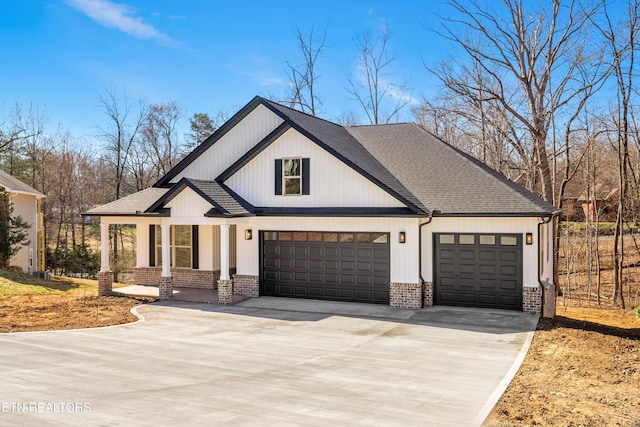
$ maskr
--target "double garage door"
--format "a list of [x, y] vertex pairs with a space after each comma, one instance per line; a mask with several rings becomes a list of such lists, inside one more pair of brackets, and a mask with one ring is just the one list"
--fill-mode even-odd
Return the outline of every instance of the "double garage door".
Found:
[[434, 235], [434, 304], [447, 305], [522, 310], [522, 234], [465, 234], [443, 233]]
[[[389, 302], [390, 262], [389, 233], [280, 231], [262, 231], [261, 236], [261, 269], [260, 295], [386, 304]], [[483, 234], [441, 233], [434, 235], [434, 304], [444, 305], [522, 310], [522, 234]]]
[[389, 288], [390, 270], [388, 233], [347, 232], [262, 231], [260, 295], [386, 304], [389, 304]]

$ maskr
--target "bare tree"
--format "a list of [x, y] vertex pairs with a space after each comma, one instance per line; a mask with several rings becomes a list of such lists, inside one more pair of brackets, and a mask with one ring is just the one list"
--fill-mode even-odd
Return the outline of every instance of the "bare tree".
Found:
[[606, 40], [612, 56], [612, 67], [617, 89], [616, 94], [616, 107], [612, 112], [613, 127], [611, 140], [618, 153], [618, 177], [619, 193], [614, 234], [613, 252], [614, 262], [614, 283], [613, 300], [620, 303], [621, 307], [625, 309], [625, 301], [623, 292], [624, 246], [623, 231], [627, 198], [629, 194], [631, 182], [637, 182], [637, 178], [630, 160], [630, 152], [629, 148], [632, 131], [632, 100], [636, 98], [635, 79], [635, 54], [638, 48], [638, 35], [640, 35], [640, 22], [639, 18], [640, 2], [636, 0], [628, 4], [626, 21], [613, 23], [606, 4], [604, 4], [604, 14], [606, 23], [600, 28]]
[[16, 102], [13, 109], [0, 125], [0, 158], [4, 168], [9, 174], [23, 178], [28, 181], [35, 189], [34, 174], [34, 170], [26, 170], [35, 167], [35, 163], [29, 162], [29, 158], [34, 154], [38, 144], [42, 138], [46, 124], [46, 118], [40, 107], [36, 104], [30, 103], [26, 110], [20, 103]]
[[[547, 142], [553, 120], [569, 109], [575, 111], [583, 106], [582, 100], [592, 94], [593, 90], [603, 79], [602, 73], [593, 72], [585, 74], [584, 70], [596, 62], [589, 52], [586, 33], [590, 18], [597, 10], [580, 8], [574, 0], [570, 0], [566, 6], [561, 6], [560, 0], [554, 0], [551, 7], [528, 11], [521, 0], [503, 0], [501, 11], [484, 8], [475, 0], [464, 2], [457, 0], [448, 0], [449, 4], [460, 18], [444, 18], [444, 37], [454, 42], [474, 65], [457, 69], [449, 63], [443, 63], [435, 72], [449, 90], [474, 102], [494, 102], [509, 115], [509, 119], [522, 125], [531, 141], [543, 198], [553, 204], [555, 200]], [[470, 78], [479, 71], [472, 66], [478, 66], [483, 78]]]
[[182, 115], [181, 109], [175, 101], [163, 104], [155, 104], [148, 107], [146, 116], [141, 128], [140, 139], [140, 148], [146, 151], [151, 161], [152, 168], [151, 174], [157, 179], [167, 173], [174, 165], [179, 158], [182, 152], [182, 146], [179, 142], [176, 130], [177, 123]]
[[348, 79], [348, 91], [361, 106], [371, 124], [388, 123], [397, 118], [399, 112], [412, 102], [406, 82], [399, 85], [389, 81], [390, 74], [390, 67], [395, 60], [395, 56], [389, 52], [390, 33], [385, 29], [380, 29], [375, 32], [365, 30], [358, 41], [358, 52], [356, 60], [357, 71], [355, 76], [351, 75]]
[[313, 116], [317, 116], [317, 108], [321, 103], [316, 92], [316, 83], [320, 76], [317, 72], [316, 67], [316, 63], [319, 58], [324, 52], [326, 46], [327, 26], [319, 34], [313, 24], [307, 32], [299, 26], [295, 27], [294, 32], [302, 58], [302, 64], [294, 65], [288, 61], [286, 63], [286, 71], [289, 82], [290, 91], [287, 101], [292, 108], [299, 107], [300, 110]]
[[[135, 142], [138, 137], [148, 110], [141, 99], [135, 108], [125, 91], [121, 95], [115, 90], [105, 90], [105, 93], [99, 96], [98, 103], [100, 109], [106, 117], [106, 123], [99, 131], [98, 138], [104, 141], [106, 153], [105, 162], [110, 165], [114, 193], [112, 197], [116, 200], [121, 198], [126, 185], [126, 174], [129, 167], [130, 157]], [[118, 240], [119, 226], [113, 226], [113, 252], [114, 280], [118, 281]]]

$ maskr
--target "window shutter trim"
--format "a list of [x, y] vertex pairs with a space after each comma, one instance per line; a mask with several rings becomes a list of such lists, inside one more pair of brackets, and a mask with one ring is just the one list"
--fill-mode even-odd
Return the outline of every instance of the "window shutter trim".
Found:
[[198, 225], [192, 225], [192, 269], [199, 269], [199, 235], [198, 231], [199, 231]]
[[302, 194], [305, 195], [309, 195], [310, 193], [310, 180], [309, 176], [310, 176], [309, 170], [310, 158], [303, 158], [302, 161]]
[[155, 225], [151, 224], [150, 226], [149, 224], [149, 266], [151, 267], [155, 267], [156, 262], [155, 257]]
[[282, 159], [275, 159], [275, 195], [282, 195], [282, 162], [283, 164]]

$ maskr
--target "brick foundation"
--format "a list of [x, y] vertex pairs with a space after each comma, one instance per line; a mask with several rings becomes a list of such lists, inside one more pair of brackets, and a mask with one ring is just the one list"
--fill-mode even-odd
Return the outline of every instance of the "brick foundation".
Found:
[[173, 298], [173, 277], [160, 277], [158, 287], [159, 285], [159, 299], [163, 301]]
[[420, 283], [396, 283], [392, 282], [390, 285], [390, 306], [392, 307], [408, 309], [420, 309], [422, 304], [421, 287]]
[[523, 312], [529, 314], [541, 314], [542, 292], [541, 288], [538, 286], [534, 288], [528, 287], [523, 287]]
[[98, 296], [108, 296], [112, 294], [113, 274], [109, 271], [107, 272], [98, 272]]
[[259, 276], [247, 275], [239, 275], [237, 274], [233, 276], [233, 294], [251, 297], [259, 297]]
[[233, 300], [232, 298], [233, 294], [233, 280], [218, 280], [218, 304], [229, 305], [227, 304], [232, 304]]
[[[205, 289], [217, 289], [217, 282], [220, 276], [220, 271], [202, 270], [197, 270], [185, 268], [171, 268], [170, 272], [173, 279], [173, 286], [178, 287]], [[134, 269], [134, 283], [138, 285], [158, 286], [161, 274], [161, 267], [142, 267]], [[230, 270], [233, 274], [234, 269]]]
[[429, 307], [433, 306], [433, 283], [431, 282], [424, 282], [424, 288], [423, 286], [424, 295], [423, 293], [424, 301], [424, 307]]

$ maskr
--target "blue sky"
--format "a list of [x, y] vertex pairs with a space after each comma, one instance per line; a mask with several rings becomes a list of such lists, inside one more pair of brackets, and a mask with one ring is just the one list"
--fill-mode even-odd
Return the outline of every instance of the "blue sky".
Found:
[[[437, 61], [447, 49], [443, 42], [424, 28], [438, 19], [433, 15], [441, 5], [431, 1], [411, 1], [403, 2], [326, 0], [322, 2], [280, 1], [236, 1], [106, 0], [21, 0], [3, 2], [0, 15], [0, 43], [2, 54], [0, 66], [0, 112], [7, 112], [16, 101], [26, 104], [32, 102], [44, 107], [50, 132], [60, 126], [78, 137], [92, 139], [103, 119], [97, 107], [97, 98], [106, 88], [124, 90], [133, 98], [144, 98], [147, 103], [178, 102], [184, 112], [183, 127], [194, 112], [207, 112], [213, 116], [219, 111], [233, 113], [257, 94], [280, 100], [286, 91], [285, 60], [296, 64], [300, 57], [293, 31], [294, 26], [322, 28], [327, 25], [327, 49], [316, 67], [321, 76], [317, 83], [317, 90], [324, 104], [321, 110], [323, 118], [334, 119], [351, 110], [365, 121], [356, 103], [347, 98], [347, 76], [355, 70], [356, 39], [365, 29], [385, 26], [391, 33], [391, 49], [396, 58], [389, 69], [391, 81], [408, 82], [416, 101], [430, 95], [435, 82], [424, 68], [423, 61]], [[411, 120], [408, 111], [400, 120]]]

